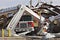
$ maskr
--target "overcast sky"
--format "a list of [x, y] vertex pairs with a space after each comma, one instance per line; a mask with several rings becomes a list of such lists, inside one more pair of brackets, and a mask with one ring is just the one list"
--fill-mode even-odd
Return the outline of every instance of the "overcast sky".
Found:
[[[29, 5], [29, 1], [31, 0], [0, 0], [0, 9], [3, 8], [5, 8], [15, 6], [19, 4]], [[54, 5], [60, 5], [60, 0], [41, 0], [39, 1], [50, 3], [52, 1]], [[33, 5], [36, 5], [38, 1], [39, 0], [33, 0]]]

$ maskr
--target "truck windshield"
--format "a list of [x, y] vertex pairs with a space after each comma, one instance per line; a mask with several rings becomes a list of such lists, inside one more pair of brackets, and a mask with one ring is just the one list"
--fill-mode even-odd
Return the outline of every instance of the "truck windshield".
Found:
[[20, 21], [32, 21], [32, 16], [30, 15], [24, 15], [22, 16]]

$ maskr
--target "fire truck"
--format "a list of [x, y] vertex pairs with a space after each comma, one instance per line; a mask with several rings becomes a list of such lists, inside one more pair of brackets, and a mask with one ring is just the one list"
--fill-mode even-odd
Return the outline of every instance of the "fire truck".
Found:
[[[30, 9], [27, 7], [23, 5], [18, 6], [20, 7], [19, 11], [15, 14], [8, 25], [6, 29], [9, 30], [10, 28], [11, 32], [11, 35], [14, 36], [24, 35], [31, 32], [32, 31], [34, 31], [34, 24], [32, 20], [33, 20], [33, 17], [32, 16], [36, 17], [39, 21], [40, 19], [40, 16], [38, 15]], [[29, 14], [33, 15], [31, 16], [29, 15], [23, 15], [25, 11], [29, 13], [26, 14], [30, 13]], [[17, 34], [15, 33], [20, 31], [24, 31], [21, 33], [19, 33]], [[45, 19], [42, 15], [41, 18], [44, 19], [40, 21], [43, 21]], [[29, 20], [26, 20], [27, 19]], [[18, 25], [18, 26], [17, 27], [17, 25]]]

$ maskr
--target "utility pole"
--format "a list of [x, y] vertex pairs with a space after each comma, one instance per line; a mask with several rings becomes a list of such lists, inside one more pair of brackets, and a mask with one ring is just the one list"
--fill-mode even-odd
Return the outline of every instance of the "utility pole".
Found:
[[40, 0], [38, 0], [38, 5], [40, 2]]
[[38, 0], [38, 2], [35, 7], [37, 7], [39, 5], [40, 1], [41, 0]]
[[51, 0], [50, 4], [54, 3], [52, 2]]
[[30, 0], [30, 9], [32, 6], [32, 0]]
[[[40, 9], [39, 13], [40, 19], [39, 23], [39, 27], [41, 27], [41, 13], [42, 11]], [[38, 0], [38, 6], [40, 2], [40, 1], [41, 0]]]

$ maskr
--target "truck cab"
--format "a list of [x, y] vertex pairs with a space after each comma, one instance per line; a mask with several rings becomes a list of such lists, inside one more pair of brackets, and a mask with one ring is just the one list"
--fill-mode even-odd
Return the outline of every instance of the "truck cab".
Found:
[[16, 33], [24, 32], [29, 31], [31, 31], [33, 27], [33, 32], [34, 30], [33, 26], [34, 28], [33, 16], [29, 15], [22, 15], [22, 16], [18, 24], [17, 23], [17, 27], [15, 29]]

